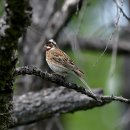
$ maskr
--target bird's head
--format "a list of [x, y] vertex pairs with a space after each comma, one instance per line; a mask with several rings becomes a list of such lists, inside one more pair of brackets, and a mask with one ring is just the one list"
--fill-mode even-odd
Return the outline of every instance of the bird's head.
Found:
[[46, 51], [47, 51], [51, 49], [58, 48], [57, 44], [56, 43], [53, 39], [50, 39], [46, 44], [44, 47], [45, 47]]

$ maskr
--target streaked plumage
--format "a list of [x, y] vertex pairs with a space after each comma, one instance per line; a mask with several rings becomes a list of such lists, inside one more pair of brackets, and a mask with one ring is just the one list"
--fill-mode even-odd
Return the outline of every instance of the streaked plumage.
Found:
[[49, 66], [52, 70], [53, 71], [56, 73], [62, 74], [62, 75], [66, 74], [71, 71], [75, 73], [77, 75], [81, 77], [83, 76], [83, 72], [78, 68], [70, 58], [68, 55], [58, 48], [56, 44], [53, 43], [55, 43], [54, 40], [51, 39], [46, 46], [47, 50], [46, 48], [46, 60]]

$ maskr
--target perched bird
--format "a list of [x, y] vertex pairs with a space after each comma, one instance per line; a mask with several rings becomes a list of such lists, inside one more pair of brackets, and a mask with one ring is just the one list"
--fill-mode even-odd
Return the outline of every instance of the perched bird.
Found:
[[92, 94], [94, 95], [94, 93], [93, 93], [88, 85], [83, 78], [83, 74], [84, 74], [74, 63], [66, 53], [59, 49], [58, 44], [57, 46], [56, 42], [52, 39], [48, 41], [44, 47], [46, 52], [46, 61], [48, 65], [52, 71], [63, 76], [67, 75], [69, 73], [73, 72], [85, 85], [89, 90], [91, 93]]

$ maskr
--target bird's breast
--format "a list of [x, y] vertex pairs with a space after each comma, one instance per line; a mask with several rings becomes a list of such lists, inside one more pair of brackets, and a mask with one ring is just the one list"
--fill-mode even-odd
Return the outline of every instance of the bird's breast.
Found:
[[48, 64], [48, 65], [53, 72], [58, 73], [65, 73], [69, 70], [63, 66], [58, 64], [46, 59], [46, 60]]
[[62, 73], [60, 74], [65, 73], [67, 73], [69, 70], [60, 63], [55, 60], [54, 61], [54, 56], [55, 58], [59, 56], [54, 55], [54, 53], [52, 53], [56, 50], [51, 51], [53, 50], [50, 50], [46, 52], [46, 60], [48, 65], [53, 72], [58, 73]]

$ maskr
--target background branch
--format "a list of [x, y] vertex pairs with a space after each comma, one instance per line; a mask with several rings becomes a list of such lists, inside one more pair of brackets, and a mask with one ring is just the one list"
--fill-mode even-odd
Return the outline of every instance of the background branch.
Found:
[[123, 15], [127, 20], [130, 24], [130, 19], [123, 10], [121, 6], [120, 8], [120, 6], [116, 0], [113, 0], [116, 5], [120, 10]]
[[[85, 38], [78, 36], [76, 36], [77, 41], [78, 45], [81, 49], [89, 49], [95, 51], [93, 50], [98, 51], [102, 51], [104, 50], [106, 46], [108, 41], [106, 40], [102, 40], [98, 38]], [[118, 54], [129, 55], [130, 55], [130, 48], [129, 39], [128, 39], [130, 34], [130, 30], [126, 28], [124, 28], [120, 33], [120, 37], [121, 37], [119, 41], [117, 49], [118, 49]], [[60, 46], [64, 48], [69, 46], [73, 44], [72, 34], [68, 31], [66, 31], [66, 30], [62, 32], [57, 38], [57, 42]], [[112, 52], [112, 47], [113, 49], [114, 42], [111, 41], [111, 44], [108, 45], [106, 52], [108, 53]], [[125, 36], [125, 40], [124, 38]]]
[[[39, 45], [38, 43], [37, 49], [35, 49], [36, 51], [40, 49], [42, 48], [40, 47], [44, 44], [42, 43], [46, 43], [49, 39], [57, 37], [57, 36], [62, 29], [71, 19], [73, 15], [76, 12], [77, 8], [77, 4], [78, 6], [80, 2], [82, 5], [82, 0], [65, 0], [61, 8], [61, 10], [56, 11], [52, 17], [49, 21], [47, 26], [44, 32], [44, 34], [41, 38]], [[81, 7], [77, 10], [79, 11]], [[80, 6], [82, 6], [81, 4]]]

